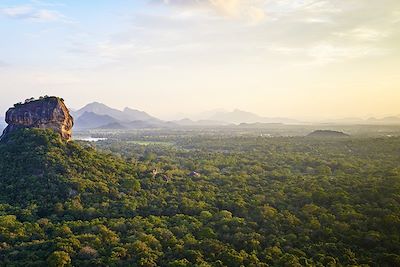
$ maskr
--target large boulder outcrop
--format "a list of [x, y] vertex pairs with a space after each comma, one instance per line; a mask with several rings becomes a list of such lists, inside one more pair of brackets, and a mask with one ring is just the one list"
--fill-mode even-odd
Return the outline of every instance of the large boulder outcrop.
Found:
[[56, 97], [44, 97], [37, 100], [32, 99], [24, 101], [26, 102], [16, 104], [6, 112], [6, 116], [5, 120], [8, 125], [1, 136], [0, 140], [5, 140], [10, 133], [22, 128], [30, 128], [51, 129], [60, 134], [61, 137], [66, 140], [70, 140], [72, 135], [73, 119], [68, 109], [64, 103], [63, 99]]

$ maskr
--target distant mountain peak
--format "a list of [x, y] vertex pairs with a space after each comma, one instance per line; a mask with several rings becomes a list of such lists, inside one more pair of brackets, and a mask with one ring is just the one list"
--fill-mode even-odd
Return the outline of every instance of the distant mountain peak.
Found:
[[87, 107], [92, 107], [97, 106], [110, 108], [104, 104], [100, 102], [94, 101], [96, 102], [92, 102], [85, 105], [84, 108]]
[[139, 110], [128, 107], [125, 107], [123, 110], [123, 112], [135, 111], [139, 111]]
[[[142, 111], [128, 107], [125, 107], [122, 111], [108, 106], [102, 103], [98, 102], [93, 102], [86, 105], [72, 114], [76, 117], [77, 124], [77, 128], [86, 129], [103, 127], [111, 124], [114, 128], [118, 125], [132, 125], [129, 123], [133, 122], [142, 121], [141, 125], [149, 125], [144, 122], [150, 122], [160, 124], [164, 123], [164, 122], [154, 117], [143, 111]], [[137, 127], [137, 122], [134, 127]]]

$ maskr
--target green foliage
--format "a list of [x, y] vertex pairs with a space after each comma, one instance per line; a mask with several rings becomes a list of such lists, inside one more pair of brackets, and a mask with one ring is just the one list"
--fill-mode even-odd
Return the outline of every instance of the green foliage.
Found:
[[[1, 192], [0, 201], [17, 206], [30, 215], [35, 214], [41, 217], [45, 217], [53, 214], [78, 219], [85, 219], [100, 215], [105, 216], [110, 215], [109, 205], [119, 205], [121, 200], [127, 202], [140, 187], [140, 183], [136, 178], [136, 173], [132, 167], [121, 159], [97, 152], [92, 147], [83, 147], [72, 142], [63, 142], [58, 135], [50, 130], [24, 129], [11, 136], [7, 142], [0, 145], [0, 188]], [[93, 205], [103, 203], [108, 203], [93, 210]]]
[[68, 253], [67, 253], [63, 251], [56, 251], [52, 253], [47, 260], [48, 266], [53, 267], [62, 267], [67, 266], [71, 264], [71, 259]]
[[[17, 133], [5, 144], [0, 145], [0, 266], [400, 266], [400, 234], [400, 138], [334, 139], [237, 137], [233, 136], [160, 136], [146, 141], [167, 142], [175, 145], [142, 145], [119, 137], [119, 141], [105, 141], [98, 144], [98, 151], [88, 144], [66, 143], [51, 131], [35, 130], [24, 130]], [[190, 175], [194, 170], [201, 175]]]

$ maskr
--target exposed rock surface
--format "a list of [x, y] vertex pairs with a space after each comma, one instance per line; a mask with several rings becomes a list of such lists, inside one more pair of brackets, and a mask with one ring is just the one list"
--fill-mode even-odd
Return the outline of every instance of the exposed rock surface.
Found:
[[8, 125], [4, 131], [0, 139], [3, 140], [11, 133], [22, 128], [32, 128], [51, 129], [60, 134], [61, 137], [66, 140], [70, 140], [72, 135], [73, 119], [68, 109], [61, 98], [55, 97], [45, 97], [38, 100], [27, 100], [23, 105], [22, 103], [16, 104], [6, 112], [6, 117], [5, 119]]

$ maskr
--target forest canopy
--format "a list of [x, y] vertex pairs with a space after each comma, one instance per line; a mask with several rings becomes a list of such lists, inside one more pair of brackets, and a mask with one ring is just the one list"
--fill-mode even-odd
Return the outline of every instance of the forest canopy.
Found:
[[5, 144], [0, 145], [0, 265], [7, 266], [334, 266], [400, 266], [400, 234], [400, 138], [366, 138], [320, 139], [278, 137], [274, 138], [229, 136], [213, 136], [189, 134], [184, 137], [152, 136], [152, 142], [134, 142], [120, 137], [100, 142], [95, 145], [83, 142], [64, 142], [50, 130], [29, 129], [18, 132]]

